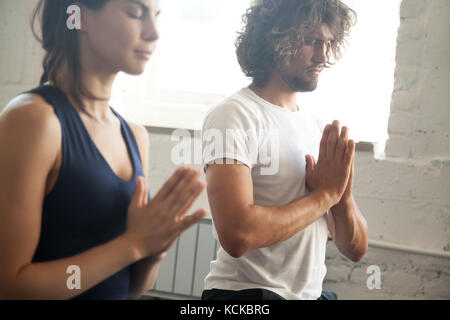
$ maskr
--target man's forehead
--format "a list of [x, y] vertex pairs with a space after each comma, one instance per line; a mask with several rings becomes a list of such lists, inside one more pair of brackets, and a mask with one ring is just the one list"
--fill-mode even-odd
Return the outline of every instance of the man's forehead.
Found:
[[334, 36], [331, 31], [329, 26], [327, 24], [323, 23], [318, 25], [308, 33], [305, 34], [305, 37], [309, 38], [320, 39], [325, 41], [329, 41], [334, 40]]

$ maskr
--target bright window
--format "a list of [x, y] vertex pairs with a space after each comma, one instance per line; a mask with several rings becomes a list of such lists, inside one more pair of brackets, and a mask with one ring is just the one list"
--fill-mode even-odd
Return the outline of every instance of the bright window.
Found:
[[[113, 105], [129, 118], [148, 126], [176, 128], [200, 129], [204, 115], [210, 106], [250, 83], [243, 75], [237, 62], [234, 44], [237, 33], [241, 28], [241, 17], [250, 4], [250, 0], [231, 0], [223, 1], [201, 0], [164, 0], [160, 22], [160, 38], [157, 49], [143, 76], [135, 77], [120, 74], [115, 84], [113, 96]], [[358, 21], [348, 42], [348, 49], [339, 63], [322, 73], [318, 88], [314, 92], [299, 94], [299, 104], [315, 112], [327, 123], [337, 118], [344, 124], [350, 127], [351, 137], [357, 141], [377, 142], [383, 145], [387, 138], [387, 128], [394, 77], [396, 38], [400, 18], [399, 14], [400, 0], [343, 0], [358, 12]]]

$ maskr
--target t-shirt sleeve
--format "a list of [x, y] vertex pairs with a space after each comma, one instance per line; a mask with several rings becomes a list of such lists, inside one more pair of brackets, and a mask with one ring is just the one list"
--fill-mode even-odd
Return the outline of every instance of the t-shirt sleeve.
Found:
[[257, 125], [255, 116], [250, 113], [245, 107], [235, 102], [228, 102], [215, 107], [209, 112], [204, 121], [202, 131], [202, 142], [203, 170], [206, 172], [207, 167], [213, 163], [227, 163], [222, 161], [224, 159], [235, 160], [247, 166], [251, 169], [256, 163], [258, 146], [257, 133]]

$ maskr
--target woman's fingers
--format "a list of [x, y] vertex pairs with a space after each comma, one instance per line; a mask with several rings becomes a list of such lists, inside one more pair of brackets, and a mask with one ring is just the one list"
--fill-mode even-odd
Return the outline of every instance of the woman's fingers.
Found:
[[147, 203], [148, 187], [148, 183], [144, 176], [143, 178], [142, 176], [143, 184], [143, 189], [140, 195], [140, 203], [139, 201], [140, 207], [141, 207], [145, 206]]
[[188, 228], [194, 224], [198, 223], [200, 221], [207, 215], [207, 211], [204, 209], [200, 209], [191, 215], [187, 216], [186, 216], [182, 219], [177, 227], [179, 232], [181, 233], [188, 229]]
[[180, 197], [174, 205], [172, 209], [174, 214], [179, 216], [184, 215], [187, 210], [191, 207], [193, 203], [198, 197], [203, 190], [205, 186], [206, 185], [202, 182], [198, 181], [189, 186], [189, 188], [185, 190], [185, 191]]
[[170, 207], [174, 206], [179, 199], [183, 193], [185, 189], [189, 188], [192, 184], [193, 182], [197, 180], [199, 175], [200, 175], [200, 171], [197, 169], [189, 169], [189, 171], [178, 183], [173, 189], [166, 199], [167, 203]]
[[165, 183], [163, 186], [155, 196], [153, 199], [158, 200], [163, 200], [167, 198], [171, 193], [173, 190], [185, 175], [188, 172], [189, 168], [183, 167], [179, 167], [173, 174]]
[[130, 203], [130, 207], [141, 207], [142, 197], [145, 187], [145, 180], [144, 178], [139, 176], [136, 180], [136, 184]]

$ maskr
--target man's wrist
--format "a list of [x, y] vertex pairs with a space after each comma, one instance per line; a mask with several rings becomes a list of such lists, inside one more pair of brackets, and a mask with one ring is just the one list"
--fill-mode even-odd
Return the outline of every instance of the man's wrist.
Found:
[[324, 208], [324, 212], [325, 211], [329, 209], [334, 205], [336, 204], [335, 200], [328, 192], [321, 190], [317, 190], [313, 192], [313, 195], [317, 198], [319, 202], [321, 207]]
[[351, 197], [348, 199], [341, 199], [338, 203], [331, 207], [331, 209], [333, 212], [338, 214], [344, 212], [349, 212], [353, 206], [354, 201], [353, 196], [352, 194]]

